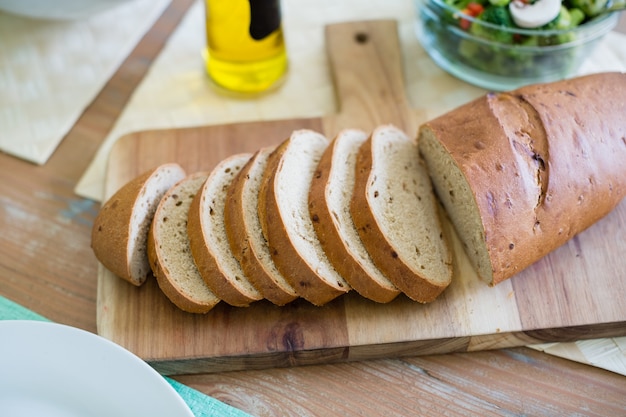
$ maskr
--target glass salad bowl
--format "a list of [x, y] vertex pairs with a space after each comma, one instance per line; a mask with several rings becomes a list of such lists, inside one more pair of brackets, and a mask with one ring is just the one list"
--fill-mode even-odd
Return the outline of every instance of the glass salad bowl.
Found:
[[[618, 13], [607, 13], [591, 19], [579, 10], [570, 12], [562, 5], [559, 17], [536, 28], [520, 28], [503, 14], [498, 24], [487, 21], [482, 13], [490, 3], [472, 12], [471, 8], [478, 3], [461, 0], [416, 0], [416, 8], [418, 16], [416, 29], [418, 38], [429, 55], [441, 68], [456, 77], [470, 83], [490, 90], [501, 91], [513, 89], [528, 84], [553, 81], [573, 76], [601, 38], [614, 28], [618, 21]], [[465, 4], [463, 8], [459, 10], [459, 4]]]

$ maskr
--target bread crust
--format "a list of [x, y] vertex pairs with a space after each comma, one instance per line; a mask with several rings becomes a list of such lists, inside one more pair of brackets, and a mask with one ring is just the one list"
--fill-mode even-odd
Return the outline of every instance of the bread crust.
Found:
[[300, 296], [315, 305], [322, 306], [342, 294], [346, 293], [350, 288], [337, 285], [333, 286], [321, 279], [302, 257], [292, 243], [281, 216], [278, 203], [276, 199], [275, 190], [276, 173], [280, 168], [280, 163], [283, 155], [290, 144], [290, 139], [285, 139], [270, 156], [261, 184], [258, 209], [263, 231], [270, 247], [270, 252], [277, 268]]
[[268, 271], [249, 242], [249, 236], [250, 232], [247, 228], [245, 217], [245, 209], [242, 196], [252, 165], [259, 154], [258, 150], [239, 173], [229, 188], [226, 199], [224, 215], [227, 235], [232, 252], [239, 262], [244, 272], [251, 282], [262, 294], [264, 298], [277, 305], [282, 306], [292, 301], [298, 297], [297, 293], [291, 288], [285, 288], [277, 283], [272, 277], [272, 272]]
[[626, 194], [626, 73], [603, 73], [558, 82], [528, 86], [507, 93], [489, 94], [424, 124], [421, 128], [430, 130], [449, 154], [464, 176], [472, 191], [483, 226], [483, 231], [493, 273], [490, 283], [494, 285], [518, 273], [596, 222], [615, 208]]
[[[161, 203], [158, 208], [149, 231], [147, 250], [148, 256], [153, 273], [161, 290], [171, 302], [184, 311], [192, 313], [205, 313], [211, 310], [220, 301], [216, 298], [208, 302], [194, 299], [186, 295], [175, 282], [172, 277], [170, 271], [163, 267], [164, 262], [161, 256], [161, 252], [157, 250], [158, 237], [156, 233], [155, 221], [160, 218]], [[191, 175], [189, 179], [208, 177], [208, 172], [198, 172]], [[176, 185], [167, 192], [161, 201], [165, 201], [169, 198]]]
[[329, 260], [341, 276], [362, 296], [380, 303], [387, 303], [395, 298], [401, 292], [392, 285], [381, 285], [365, 270], [359, 261], [352, 256], [340, 234], [337, 223], [327, 203], [327, 196], [329, 183], [336, 146], [336, 137], [323, 154], [311, 183], [311, 187], [309, 195], [309, 210], [317, 236]]
[[[352, 218], [363, 243], [377, 267], [406, 295], [413, 300], [423, 303], [427, 303], [432, 301], [448, 287], [449, 283], [433, 283], [426, 277], [418, 273], [403, 261], [395, 251], [393, 243], [389, 241], [386, 235], [381, 229], [377, 219], [373, 212], [368, 196], [368, 185], [372, 180], [372, 176], [377, 175], [372, 171], [373, 157], [372, 136], [361, 146], [357, 155], [357, 166], [353, 196], [350, 207]], [[451, 258], [445, 262], [451, 267]]]
[[[131, 277], [129, 251], [131, 228], [131, 221], [136, 202], [147, 184], [157, 172], [169, 167], [177, 171], [181, 179], [185, 175], [184, 170], [177, 163], [169, 163], [158, 166], [143, 173], [126, 183], [103, 204], [93, 224], [91, 236], [91, 247], [96, 257], [102, 265], [117, 276], [136, 286], [142, 285], [151, 271], [148, 265], [146, 275], [142, 277]], [[148, 261], [146, 252], [146, 266]]]
[[[238, 290], [231, 281], [224, 273], [220, 265], [221, 260], [216, 258], [215, 254], [210, 249], [209, 237], [205, 235], [203, 225], [210, 217], [210, 213], [205, 213], [202, 209], [202, 203], [203, 199], [210, 199], [213, 197], [207, 194], [206, 187], [202, 187], [201, 191], [197, 193], [193, 200], [189, 210], [187, 230], [190, 241], [191, 252], [197, 267], [201, 275], [211, 290], [221, 299], [232, 306], [243, 307], [249, 306], [251, 302], [257, 301], [259, 298], [255, 296], [245, 294]], [[228, 159], [240, 157], [238, 155], [233, 155]]]

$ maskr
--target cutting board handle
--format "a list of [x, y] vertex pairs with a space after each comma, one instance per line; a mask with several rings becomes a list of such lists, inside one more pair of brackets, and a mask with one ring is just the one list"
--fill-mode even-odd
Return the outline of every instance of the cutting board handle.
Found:
[[410, 135], [414, 135], [416, 127], [416, 114], [410, 107], [406, 97], [403, 72], [402, 57], [398, 35], [397, 21], [393, 20], [372, 20], [332, 24], [325, 27], [326, 48], [338, 103], [338, 113], [324, 119], [326, 134], [335, 134], [339, 129], [353, 127], [368, 131], [381, 124], [391, 123], [403, 129]]

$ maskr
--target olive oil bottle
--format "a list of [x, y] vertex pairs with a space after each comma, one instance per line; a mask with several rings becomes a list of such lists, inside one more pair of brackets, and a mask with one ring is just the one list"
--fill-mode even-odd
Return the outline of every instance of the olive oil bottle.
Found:
[[219, 86], [232, 91], [243, 93], [258, 93], [276, 85], [286, 72], [288, 64], [281, 22], [280, 0], [205, 0], [207, 48], [206, 61], [206, 70], [214, 82]]

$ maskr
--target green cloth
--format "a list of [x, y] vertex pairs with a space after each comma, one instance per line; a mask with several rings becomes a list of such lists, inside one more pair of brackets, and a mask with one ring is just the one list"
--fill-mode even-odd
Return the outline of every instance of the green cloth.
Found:
[[[164, 377], [167, 381], [178, 393], [188, 405], [191, 410], [196, 417], [222, 416], [227, 417], [250, 417], [246, 413], [185, 385], [178, 382], [170, 378]], [[0, 320], [30, 320], [49, 321], [48, 319], [4, 297], [0, 296]]]

